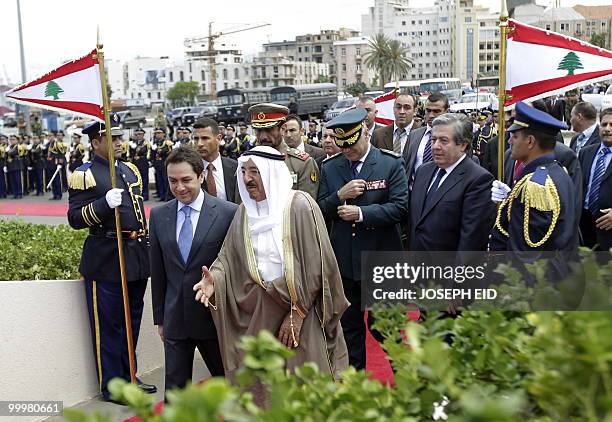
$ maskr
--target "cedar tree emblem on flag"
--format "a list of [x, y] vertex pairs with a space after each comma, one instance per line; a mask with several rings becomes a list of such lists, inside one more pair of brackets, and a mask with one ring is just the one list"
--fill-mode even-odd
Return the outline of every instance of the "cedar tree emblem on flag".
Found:
[[567, 76], [574, 75], [574, 70], [579, 69], [583, 69], [582, 63], [581, 63], [580, 59], [577, 54], [573, 52], [568, 52], [559, 64], [557, 70], [567, 70], [568, 72]]
[[48, 82], [45, 89], [45, 94], [44, 92], [45, 97], [53, 97], [53, 100], [57, 100], [59, 99], [58, 94], [64, 92], [62, 88], [55, 82], [53, 81], [49, 81], [51, 82]]

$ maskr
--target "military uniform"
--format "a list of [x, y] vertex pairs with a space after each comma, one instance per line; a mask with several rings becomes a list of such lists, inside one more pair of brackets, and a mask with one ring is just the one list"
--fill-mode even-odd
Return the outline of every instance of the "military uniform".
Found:
[[36, 196], [44, 195], [45, 188], [44, 177], [45, 162], [44, 149], [42, 143], [39, 143], [32, 146], [32, 148], [29, 153], [30, 157], [30, 165], [32, 169], [30, 173], [31, 175], [31, 179], [36, 190]]
[[83, 144], [79, 142], [74, 145], [73, 146], [70, 153], [70, 161], [69, 168], [70, 172], [74, 172], [77, 168], [81, 166], [85, 160], [86, 148]]
[[18, 145], [19, 159], [22, 163], [22, 169], [23, 195], [28, 195], [31, 185], [28, 168], [30, 166], [29, 153], [29, 145], [25, 143], [23, 138]]
[[9, 187], [9, 191], [13, 196], [14, 199], [21, 199], [23, 196], [23, 182], [22, 178], [23, 174], [23, 161], [20, 159], [19, 146], [16, 142], [14, 145], [8, 147], [6, 157], [7, 176]]
[[133, 141], [130, 144], [130, 161], [136, 166], [142, 177], [143, 189], [143, 198], [145, 201], [149, 200], [149, 160], [151, 148], [151, 144], [147, 141], [142, 139]]
[[[79, 166], [70, 178], [68, 222], [73, 229], [89, 229], [89, 234], [84, 242], [79, 271], [84, 279], [96, 367], [101, 391], [105, 399], [110, 400], [110, 395], [106, 385], [112, 378], [119, 377], [129, 381], [130, 377], [124, 315], [115, 218], [115, 211], [107, 204], [106, 193], [112, 189], [108, 160], [95, 154], [91, 161]], [[134, 349], [136, 348], [144, 304], [143, 300], [149, 275], [148, 239], [145, 212], [142, 197], [142, 179], [136, 167], [130, 163], [116, 162], [117, 188], [123, 189], [121, 203], [117, 208], [120, 214], [124, 250], [126, 279], [128, 283], [128, 289]], [[95, 123], [82, 131], [95, 137], [103, 124]]]
[[237, 137], [239, 141], [239, 146], [240, 154], [241, 154], [255, 147], [256, 139], [250, 135], [245, 133], [245, 134], [239, 133]]
[[0, 199], [7, 197], [7, 186], [6, 175], [7, 167], [6, 169], [7, 150], [7, 146], [3, 143], [6, 138], [2, 135], [0, 138]]
[[[364, 321], [364, 313], [361, 307], [361, 252], [366, 251], [402, 251], [400, 223], [408, 211], [408, 186], [402, 158], [398, 154], [370, 145], [367, 138], [367, 128], [364, 121], [368, 113], [363, 109], [356, 109], [345, 112], [328, 122], [326, 128], [334, 130], [336, 144], [341, 148], [349, 147], [359, 142], [369, 145], [364, 157], [357, 161], [349, 161], [343, 153], [339, 153], [323, 161], [317, 202], [327, 221], [331, 222], [330, 238], [342, 277], [345, 294], [351, 305], [344, 313], [341, 320], [349, 355], [349, 363], [357, 369], [365, 369], [365, 351], [366, 327]], [[365, 186], [363, 193], [355, 198], [341, 202], [338, 192], [348, 183], [357, 179], [365, 180]], [[358, 207], [360, 217], [352, 221], [343, 220], [338, 213], [338, 206], [351, 205]]]
[[[474, 136], [473, 145], [472, 143], [473, 151], [473, 155], [477, 157], [482, 164], [489, 143], [493, 138], [497, 136], [497, 126], [493, 120], [487, 122], [478, 130]], [[482, 118], [490, 118], [492, 112], [483, 112]]]
[[62, 173], [66, 166], [67, 162], [66, 158], [67, 146], [61, 141], [57, 139], [51, 143], [48, 150], [48, 164], [52, 168], [59, 169], [58, 173], [53, 180], [51, 186], [53, 195], [52, 200], [60, 200], [62, 197], [63, 188]]
[[[319, 170], [314, 159], [308, 154], [287, 146], [282, 140], [276, 149], [285, 155], [285, 162], [289, 169], [293, 180], [293, 189], [303, 191], [309, 193], [316, 201], [319, 183]], [[250, 107], [249, 111], [253, 128], [258, 129], [266, 129], [274, 127], [284, 123], [289, 111], [286, 107], [274, 104], [261, 103]]]
[[[160, 201], [166, 201], [170, 194], [169, 185], [166, 172], [165, 161], [173, 148], [173, 142], [168, 139], [162, 139], [164, 140], [155, 141], [152, 146], [153, 153], [153, 165], [155, 173], [156, 190]], [[163, 132], [160, 128], [156, 128], [154, 132]]]

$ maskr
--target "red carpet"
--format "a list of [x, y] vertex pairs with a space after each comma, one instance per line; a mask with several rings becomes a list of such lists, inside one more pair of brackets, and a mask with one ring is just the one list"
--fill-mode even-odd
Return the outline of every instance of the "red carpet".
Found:
[[[64, 217], [67, 215], [68, 205], [65, 203], [31, 203], [16, 201], [2, 201], [0, 204], [0, 215], [34, 216]], [[145, 205], [145, 212], [148, 219], [152, 206], [148, 205]]]

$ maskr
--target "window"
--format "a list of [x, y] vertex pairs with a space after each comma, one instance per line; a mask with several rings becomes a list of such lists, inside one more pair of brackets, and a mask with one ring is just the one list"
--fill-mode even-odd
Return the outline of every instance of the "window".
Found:
[[237, 88], [239, 87], [239, 82], [235, 82], [234, 86]]
[[192, 62], [189, 62], [189, 73], [192, 73]]
[[302, 51], [302, 47], [298, 47], [298, 52], [301, 53]]
[[422, 25], [422, 20], [419, 20], [418, 23], [420, 25]]
[[142, 98], [142, 93], [140, 92], [139, 91], [138, 96], [139, 99]]
[[472, 21], [472, 17], [465, 17], [464, 22], [467, 23], [471, 23]]
[[147, 95], [148, 99], [151, 99], [151, 92], [148, 92]]
[[245, 81], [245, 88], [248, 89], [249, 87], [249, 82], [247, 81]]
[[204, 81], [205, 79], [205, 71], [203, 70], [201, 70], [201, 80]]
[[427, 20], [424, 22], [428, 25], [429, 24], [429, 20]]
[[411, 23], [411, 25], [415, 25], [416, 21], [414, 20], [412, 20]]
[[173, 82], [173, 72], [169, 72], [169, 81], [172, 82]]
[[160, 100], [161, 100], [161, 92], [157, 92], [157, 99]]
[[184, 81], [184, 75], [183, 71], [180, 71], [179, 74], [179, 79], [180, 81]]
[[228, 89], [228, 83], [226, 82], [224, 82], [224, 89]]
[[309, 47], [307, 46], [304, 47], [304, 52], [309, 52]]
[[343, 70], [341, 71], [346, 71], [346, 63], [342, 63], [341, 69]]
[[406, 21], [402, 21], [402, 26], [406, 26]]
[[356, 50], [356, 55], [359, 56], [361, 55], [361, 51], [359, 47], [357, 47]]
[[236, 68], [234, 70], [234, 79], [239, 79], [239, 70], [240, 69]]
[[546, 30], [551, 30], [551, 25], [550, 24], [546, 24]]
[[223, 69], [222, 73], [224, 81], [225, 80], [229, 79], [228, 78], [228, 73], [227, 69]]
[[563, 31], [567, 30], [569, 29], [569, 25], [564, 23], [561, 23], [560, 25], [560, 29]]
[[346, 56], [346, 49], [347, 48], [343, 47], [341, 49], [341, 56]]
[[347, 84], [347, 80], [346, 79], [342, 79], [342, 85], [344, 88]]

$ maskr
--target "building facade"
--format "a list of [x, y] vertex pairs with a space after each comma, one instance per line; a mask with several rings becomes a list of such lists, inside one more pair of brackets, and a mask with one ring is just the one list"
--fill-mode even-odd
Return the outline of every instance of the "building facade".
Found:
[[345, 90], [347, 86], [358, 82], [362, 82], [368, 87], [372, 87], [378, 83], [376, 76], [376, 72], [367, 67], [364, 62], [364, 55], [369, 49], [369, 38], [362, 36], [358, 37], [352, 37], [345, 40], [333, 42], [335, 61], [337, 85], [339, 90]]

